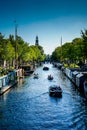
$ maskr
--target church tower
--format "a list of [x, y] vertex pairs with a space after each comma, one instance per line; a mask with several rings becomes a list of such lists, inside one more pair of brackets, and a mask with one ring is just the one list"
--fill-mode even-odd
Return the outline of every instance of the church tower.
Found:
[[36, 44], [38, 47], [39, 43], [38, 36], [36, 36], [35, 42], [35, 46]]

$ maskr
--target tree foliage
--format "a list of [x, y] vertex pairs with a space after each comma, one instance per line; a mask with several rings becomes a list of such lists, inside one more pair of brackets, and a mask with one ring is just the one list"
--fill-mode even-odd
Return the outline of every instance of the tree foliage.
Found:
[[22, 64], [28, 62], [34, 61], [38, 62], [39, 61], [43, 61], [45, 57], [43, 47], [41, 46], [37, 46], [33, 45], [29, 46], [29, 43], [25, 42], [20, 36], [17, 36], [17, 40], [15, 40], [13, 35], [9, 35], [9, 38], [7, 39], [5, 39], [3, 35], [0, 33], [0, 59], [1, 61], [5, 61], [10, 64], [11, 63], [14, 61], [15, 61], [15, 56], [17, 59], [19, 64]]
[[[82, 61], [83, 63], [86, 59], [87, 61], [87, 30], [83, 30], [85, 31], [81, 31], [81, 38], [76, 38], [71, 41], [73, 42], [65, 43], [65, 44], [61, 46], [56, 48], [53, 52], [52, 55], [52, 59], [58, 61], [59, 60], [60, 62], [61, 56], [63, 61], [78, 62]], [[62, 51], [62, 56], [61, 53], [61, 49]]]
[[87, 30], [83, 30], [85, 31], [81, 31], [81, 35], [83, 40], [83, 53], [84, 59], [87, 59]]

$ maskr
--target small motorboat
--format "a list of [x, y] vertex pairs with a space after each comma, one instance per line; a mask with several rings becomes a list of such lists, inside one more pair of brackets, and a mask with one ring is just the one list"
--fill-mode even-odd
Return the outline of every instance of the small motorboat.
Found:
[[52, 75], [48, 75], [48, 80], [53, 80], [53, 76]]
[[45, 66], [44, 65], [43, 70], [49, 70], [49, 67]]
[[62, 95], [62, 88], [61, 87], [56, 85], [53, 85], [49, 87], [49, 95], [55, 97], [61, 97]]
[[39, 78], [39, 75], [38, 74], [34, 74], [34, 77], [32, 78], [37, 79]]

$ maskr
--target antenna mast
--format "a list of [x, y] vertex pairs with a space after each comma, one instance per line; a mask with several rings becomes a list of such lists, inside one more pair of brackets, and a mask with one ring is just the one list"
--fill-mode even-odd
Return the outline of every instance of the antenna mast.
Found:
[[16, 20], [14, 21], [15, 25], [15, 69], [18, 69], [18, 56], [17, 51], [18, 53], [17, 46], [17, 27]]
[[60, 61], [62, 62], [62, 35], [61, 38], [61, 57]]

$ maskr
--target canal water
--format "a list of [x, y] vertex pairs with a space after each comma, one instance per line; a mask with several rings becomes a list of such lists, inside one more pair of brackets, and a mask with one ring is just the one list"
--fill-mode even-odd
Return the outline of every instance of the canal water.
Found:
[[[43, 71], [43, 67], [40, 67], [35, 70], [36, 71], [34, 72], [39, 74], [39, 78], [34, 80], [33, 75], [33, 74], [29, 77], [24, 78], [23, 80], [21, 79], [17, 86], [14, 87], [7, 92], [2, 96], [0, 98], [0, 130], [86, 130], [87, 128], [87, 102], [85, 99], [77, 90], [69, 80], [61, 71], [56, 68], [53, 67], [52, 64], [46, 64], [44, 65], [49, 67], [49, 71]], [[63, 90], [63, 94], [61, 98], [56, 98], [50, 97], [48, 92], [49, 86], [53, 85], [54, 84], [60, 85]], [[52, 81], [48, 81], [47, 76], [51, 73], [54, 78]]]

